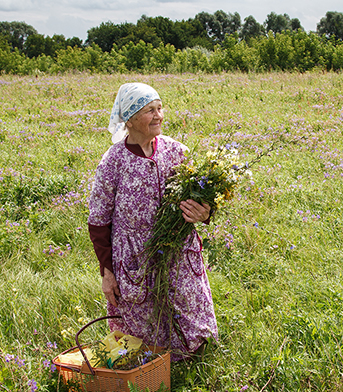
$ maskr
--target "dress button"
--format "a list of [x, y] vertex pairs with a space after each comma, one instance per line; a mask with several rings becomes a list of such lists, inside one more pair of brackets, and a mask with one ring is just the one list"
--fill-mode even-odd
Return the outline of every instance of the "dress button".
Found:
[[158, 198], [159, 197], [155, 196], [154, 195], [153, 200], [157, 201], [155, 200], [158, 200]]
[[150, 161], [151, 168], [152, 167], [154, 166], [154, 162], [152, 161]]

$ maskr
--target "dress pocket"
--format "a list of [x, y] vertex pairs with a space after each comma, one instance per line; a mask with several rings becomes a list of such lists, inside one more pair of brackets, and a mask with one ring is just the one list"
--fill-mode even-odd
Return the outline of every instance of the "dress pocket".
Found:
[[190, 267], [192, 272], [197, 276], [202, 276], [205, 272], [202, 254], [202, 242], [197, 232], [194, 230], [187, 239], [184, 249], [184, 253], [187, 261]]
[[118, 277], [118, 282], [121, 294], [121, 297], [124, 301], [136, 304], [140, 304], [144, 302], [147, 296], [148, 292], [148, 287], [147, 283], [148, 279], [147, 274], [146, 264], [139, 265], [139, 263], [131, 262], [125, 264], [121, 263], [117, 273]]

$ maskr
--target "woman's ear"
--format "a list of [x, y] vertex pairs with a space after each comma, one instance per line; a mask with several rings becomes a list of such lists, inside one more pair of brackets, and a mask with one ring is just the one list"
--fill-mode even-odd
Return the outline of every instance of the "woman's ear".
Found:
[[126, 128], [128, 129], [132, 128], [132, 124], [130, 120], [130, 118], [125, 124]]

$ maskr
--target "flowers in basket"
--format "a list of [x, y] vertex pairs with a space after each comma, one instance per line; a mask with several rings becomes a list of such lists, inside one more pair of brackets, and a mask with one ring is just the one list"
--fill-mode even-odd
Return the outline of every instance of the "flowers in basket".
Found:
[[[102, 340], [96, 342], [90, 347], [83, 349], [90, 363], [93, 368], [105, 368], [119, 370], [130, 370], [143, 365], [151, 361], [156, 358], [158, 354], [152, 352], [149, 347], [144, 344], [141, 339], [130, 335], [125, 335], [119, 331], [114, 331], [109, 334]], [[79, 350], [68, 353], [59, 355], [58, 359], [60, 363], [81, 366], [84, 360], [83, 356]]]

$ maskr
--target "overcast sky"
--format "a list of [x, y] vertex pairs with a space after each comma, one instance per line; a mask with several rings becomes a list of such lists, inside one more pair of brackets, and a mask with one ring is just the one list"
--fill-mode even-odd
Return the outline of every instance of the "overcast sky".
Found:
[[217, 10], [222, 10], [228, 13], [239, 12], [243, 23], [244, 18], [252, 14], [259, 23], [264, 22], [268, 14], [273, 11], [279, 14], [287, 13], [292, 18], [298, 18], [306, 31], [315, 31], [317, 24], [327, 11], [336, 11], [343, 12], [343, 0], [243, 0], [188, 0], [184, 1], [170, 0], [0, 0], [0, 21], [23, 21], [32, 26], [41, 34], [52, 36], [54, 34], [63, 34], [67, 39], [75, 36], [85, 40], [87, 36], [87, 29], [98, 26], [103, 22], [110, 21], [116, 24], [127, 22], [136, 23], [143, 13], [150, 17], [161, 16], [167, 17], [174, 21], [183, 19], [194, 18], [196, 14], [204, 11], [212, 14]]

